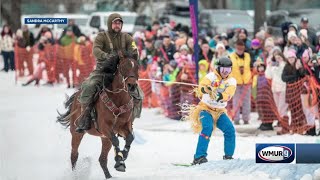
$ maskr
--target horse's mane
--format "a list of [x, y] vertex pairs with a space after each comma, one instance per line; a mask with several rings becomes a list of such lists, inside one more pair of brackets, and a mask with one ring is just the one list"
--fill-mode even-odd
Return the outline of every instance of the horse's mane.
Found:
[[137, 61], [138, 59], [138, 53], [134, 53], [130, 51], [124, 51], [124, 57], [127, 58], [133, 59]]

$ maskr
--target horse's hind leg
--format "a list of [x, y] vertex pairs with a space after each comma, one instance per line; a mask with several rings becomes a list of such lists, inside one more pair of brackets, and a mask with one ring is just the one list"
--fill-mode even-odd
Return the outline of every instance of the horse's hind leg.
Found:
[[100, 165], [104, 172], [106, 179], [110, 178], [112, 177], [107, 167], [108, 154], [112, 146], [111, 141], [109, 139], [105, 138], [101, 138], [102, 142], [102, 149], [99, 159]]
[[71, 156], [71, 160], [72, 170], [74, 170], [76, 165], [76, 163], [78, 159], [78, 154], [79, 156], [78, 150], [79, 146], [84, 135], [82, 132], [81, 134], [79, 133], [73, 132], [72, 135], [72, 139], [71, 146], [72, 144]]

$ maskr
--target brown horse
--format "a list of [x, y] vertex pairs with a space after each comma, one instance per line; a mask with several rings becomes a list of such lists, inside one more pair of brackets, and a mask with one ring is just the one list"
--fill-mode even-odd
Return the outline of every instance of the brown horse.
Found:
[[[124, 162], [127, 158], [130, 147], [133, 140], [132, 125], [134, 119], [133, 114], [133, 99], [129, 93], [134, 90], [135, 86], [137, 86], [138, 74], [138, 69], [139, 69], [137, 61], [128, 56], [124, 57], [122, 53], [119, 53], [118, 63], [113, 82], [107, 87], [103, 86], [102, 90], [96, 95], [95, 113], [92, 124], [91, 129], [85, 132], [91, 135], [100, 137], [102, 142], [102, 149], [99, 161], [102, 168], [107, 179], [112, 177], [107, 167], [108, 154], [113, 144], [115, 151], [115, 159], [116, 163], [115, 166], [116, 170], [124, 172], [126, 167]], [[77, 120], [81, 113], [81, 109], [80, 104], [77, 99], [81, 91], [81, 90], [72, 95], [65, 103], [65, 105], [68, 110], [65, 114], [60, 114], [57, 121], [66, 127], [70, 126], [70, 130], [72, 137], [72, 143], [71, 160], [72, 168], [74, 171], [78, 157], [78, 149], [84, 134], [82, 133], [77, 133], [75, 130], [78, 123]], [[119, 141], [116, 135], [123, 137], [126, 143], [124, 148], [121, 152], [119, 145]]]

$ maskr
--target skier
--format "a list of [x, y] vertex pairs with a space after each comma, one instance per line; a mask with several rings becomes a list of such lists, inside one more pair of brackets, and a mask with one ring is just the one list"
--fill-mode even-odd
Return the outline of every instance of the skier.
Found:
[[200, 132], [197, 146], [196, 151], [192, 165], [200, 164], [205, 163], [208, 161], [206, 157], [207, 155], [207, 151], [211, 135], [214, 127], [218, 127], [224, 134], [224, 151], [225, 155], [223, 157], [224, 160], [233, 159], [232, 155], [233, 156], [235, 148], [235, 130], [233, 125], [231, 121], [227, 115], [227, 109], [226, 111], [227, 102], [231, 99], [235, 92], [237, 84], [235, 78], [229, 76], [232, 70], [232, 62], [228, 57], [223, 57], [218, 60], [217, 64], [216, 69], [205, 76], [200, 83], [197, 93], [198, 96], [201, 100], [198, 105], [190, 109], [190, 112], [188, 118], [193, 121], [193, 128], [196, 132]]

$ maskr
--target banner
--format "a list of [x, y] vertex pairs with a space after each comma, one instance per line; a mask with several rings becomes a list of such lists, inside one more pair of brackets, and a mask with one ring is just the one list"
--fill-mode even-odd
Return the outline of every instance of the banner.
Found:
[[200, 48], [198, 42], [198, 0], [189, 0], [189, 4], [190, 16], [191, 22], [192, 32], [194, 43], [194, 49], [193, 58], [192, 56], [194, 63], [195, 61], [196, 67], [196, 77], [197, 83], [199, 80], [198, 74], [199, 70], [198, 63], [199, 56], [199, 52]]

